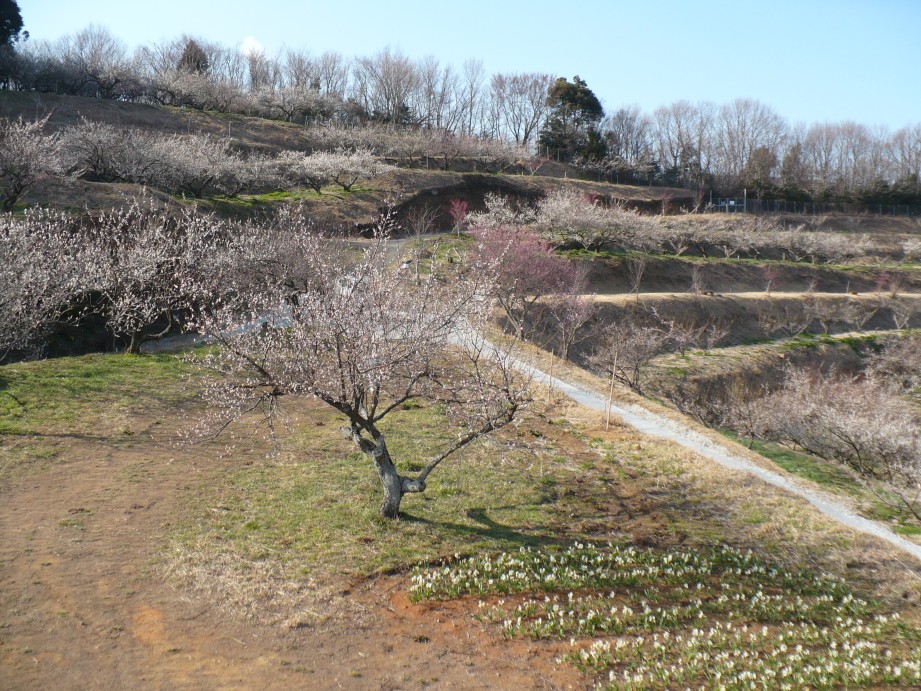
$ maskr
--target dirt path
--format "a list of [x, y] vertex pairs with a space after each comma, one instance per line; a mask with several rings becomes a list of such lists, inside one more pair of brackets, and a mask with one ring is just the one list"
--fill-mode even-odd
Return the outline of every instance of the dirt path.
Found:
[[[885, 525], [859, 516], [848, 507], [830, 496], [801, 486], [791, 478], [761, 467], [731, 452], [728, 448], [713, 441], [680, 422], [655, 413], [638, 405], [614, 403], [611, 407], [612, 414], [643, 434], [667, 439], [695, 452], [727, 468], [756, 476], [765, 482], [804, 499], [822, 513], [848, 528], [867, 534], [886, 542], [921, 561], [921, 546], [898, 535]], [[597, 411], [606, 411], [608, 403], [605, 397], [554, 377], [527, 363], [519, 362], [521, 369], [532, 373], [535, 380], [544, 385], [551, 386], [582, 405]]]
[[219, 603], [188, 599], [163, 580], [157, 562], [171, 526], [191, 496], [233, 462], [206, 453], [191, 458], [167, 446], [168, 431], [139, 432], [128, 446], [105, 439], [67, 438], [62, 457], [0, 488], [0, 689], [145, 689], [420, 688], [434, 684], [441, 688], [558, 688], [570, 686], [571, 671], [553, 669], [536, 650], [518, 650], [514, 655], [493, 655], [494, 641], [468, 618], [451, 619], [408, 603], [404, 579], [391, 578], [362, 583], [343, 593], [350, 601], [350, 612], [314, 629], [272, 629], [228, 618], [218, 610]]
[[[806, 298], [839, 299], [857, 299], [864, 302], [871, 301], [876, 302], [880, 300], [880, 294], [866, 292], [860, 293], [787, 291], [774, 290], [769, 293], [762, 291], [719, 292], [708, 294], [696, 294], [692, 292], [640, 292], [639, 301], [634, 293], [597, 294], [593, 296], [597, 302], [617, 304], [649, 300], [675, 299], [680, 300], [710, 300], [714, 298], [734, 298], [769, 302], [774, 299], [802, 299]], [[897, 297], [908, 299], [921, 299], [921, 293], [899, 292]]]

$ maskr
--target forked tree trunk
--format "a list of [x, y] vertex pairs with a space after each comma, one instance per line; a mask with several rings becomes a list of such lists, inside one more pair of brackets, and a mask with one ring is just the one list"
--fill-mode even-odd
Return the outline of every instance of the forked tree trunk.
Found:
[[424, 479], [412, 479], [399, 475], [387, 448], [384, 438], [379, 432], [375, 432], [373, 442], [348, 428], [342, 428], [343, 433], [347, 436], [351, 437], [363, 452], [370, 457], [375, 467], [383, 489], [383, 497], [380, 509], [382, 517], [390, 519], [398, 518], [402, 498], [405, 494], [423, 492], [427, 486]]

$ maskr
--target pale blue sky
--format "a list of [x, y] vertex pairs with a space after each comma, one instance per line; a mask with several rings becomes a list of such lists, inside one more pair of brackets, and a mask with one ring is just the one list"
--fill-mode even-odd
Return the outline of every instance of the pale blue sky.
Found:
[[761, 99], [793, 123], [848, 120], [895, 129], [921, 120], [921, 0], [696, 0], [588, 0], [578, 1], [470, 0], [452, 3], [417, 0], [286, 1], [134, 0], [19, 0], [26, 29], [36, 38], [56, 38], [94, 23], [105, 25], [132, 47], [187, 33], [230, 45], [251, 37], [273, 54], [284, 46], [306, 48], [316, 55], [332, 48], [348, 56], [369, 55], [388, 45], [416, 58], [431, 54], [458, 67], [468, 58], [481, 58], [487, 72], [539, 71], [569, 78], [578, 73], [602, 100], [608, 112], [634, 102], [647, 112], [679, 99], [724, 103], [740, 96]]

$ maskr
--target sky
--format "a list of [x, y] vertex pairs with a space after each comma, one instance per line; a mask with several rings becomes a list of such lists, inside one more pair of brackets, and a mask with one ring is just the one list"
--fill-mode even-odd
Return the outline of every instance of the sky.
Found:
[[388, 46], [416, 59], [431, 55], [458, 68], [469, 58], [482, 60], [486, 72], [544, 72], [569, 78], [579, 75], [603, 102], [607, 113], [634, 103], [646, 112], [681, 99], [725, 104], [737, 98], [754, 98], [768, 105], [792, 123], [851, 121], [894, 129], [921, 122], [921, 0], [605, 0], [470, 0], [448, 3], [426, 0], [299, 0], [216, 1], [210, 0], [18, 0], [26, 29], [34, 39], [54, 39], [93, 24], [104, 25], [131, 47], [174, 38], [184, 33], [227, 45], [262, 46], [270, 56], [287, 47], [309, 50], [315, 56], [332, 49], [350, 57], [371, 55]]

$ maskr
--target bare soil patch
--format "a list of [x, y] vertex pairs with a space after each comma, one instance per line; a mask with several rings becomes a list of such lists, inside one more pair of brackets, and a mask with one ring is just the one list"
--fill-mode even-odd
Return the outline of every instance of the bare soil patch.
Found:
[[[54, 461], [12, 480], [2, 489], [0, 560], [0, 662], [4, 688], [410, 688], [435, 684], [441, 688], [559, 688], [566, 681], [539, 652], [496, 656], [488, 636], [472, 621], [448, 619], [407, 602], [402, 576], [339, 585], [340, 611], [328, 611], [325, 623], [301, 629], [271, 628], [224, 613], [219, 603], [188, 596], [165, 581], [159, 566], [167, 534], [177, 520], [182, 520], [189, 499], [241, 462], [239, 458], [219, 458], [216, 448], [190, 456], [171, 447], [173, 431], [158, 425], [138, 431], [130, 443], [115, 445], [111, 439], [73, 436], [62, 441]], [[30, 440], [4, 439], [4, 451]]]

